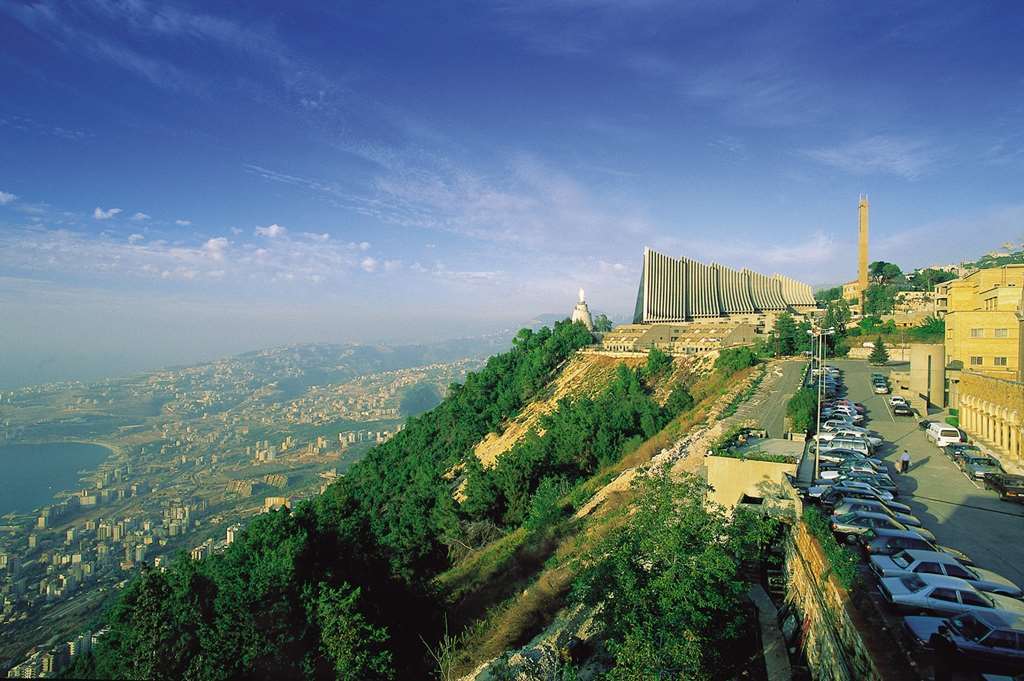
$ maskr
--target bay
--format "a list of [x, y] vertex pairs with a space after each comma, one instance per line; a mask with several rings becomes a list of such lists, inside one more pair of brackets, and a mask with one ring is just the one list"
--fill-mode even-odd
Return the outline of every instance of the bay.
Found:
[[0, 470], [4, 471], [0, 479], [0, 515], [12, 512], [23, 513], [54, 502], [53, 493], [62, 490], [79, 488], [79, 471], [83, 469], [94, 470], [111, 454], [110, 450], [100, 445], [71, 442], [56, 443], [0, 445]]

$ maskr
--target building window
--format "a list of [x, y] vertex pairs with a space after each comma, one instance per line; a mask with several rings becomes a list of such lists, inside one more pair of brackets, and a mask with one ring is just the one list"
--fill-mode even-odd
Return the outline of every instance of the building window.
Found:
[[970, 336], [973, 338], [978, 338], [983, 337], [983, 328], [972, 328], [970, 331]]
[[978, 366], [982, 365], [983, 361], [981, 356], [970, 356], [970, 364], [973, 366]]
[[1008, 328], [998, 328], [994, 330], [994, 338], [1008, 338]]
[[994, 365], [996, 366], [1007, 367], [1007, 357], [1003, 356], [998, 356], [994, 358]]

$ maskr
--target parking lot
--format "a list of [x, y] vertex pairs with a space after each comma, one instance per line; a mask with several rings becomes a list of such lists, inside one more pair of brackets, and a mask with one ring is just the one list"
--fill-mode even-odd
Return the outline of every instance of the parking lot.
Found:
[[[884, 371], [858, 360], [832, 360], [832, 364], [843, 371], [849, 399], [865, 404], [870, 418], [866, 426], [878, 432], [887, 442], [878, 455], [892, 463], [895, 480], [901, 492], [899, 501], [909, 505], [924, 526], [935, 534], [939, 542], [967, 553], [978, 566], [992, 570], [1024, 586], [1024, 505], [1001, 501], [994, 492], [967, 478], [941, 450], [930, 442], [918, 427], [919, 417], [893, 417], [888, 407], [888, 395], [874, 395], [870, 382], [870, 373]], [[899, 456], [905, 448], [912, 455], [908, 474], [895, 474]], [[932, 420], [941, 420], [941, 416], [933, 416]]]

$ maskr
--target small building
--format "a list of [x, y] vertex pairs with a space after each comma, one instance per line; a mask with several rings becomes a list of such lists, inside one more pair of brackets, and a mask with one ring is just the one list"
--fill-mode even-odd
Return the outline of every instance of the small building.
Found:
[[712, 450], [706, 460], [707, 480], [710, 488], [708, 495], [709, 500], [731, 510], [740, 505], [759, 507], [767, 513], [780, 514], [792, 512], [794, 508], [793, 498], [788, 489], [787, 475], [794, 476], [804, 449], [803, 441], [751, 437], [744, 443], [729, 448], [727, 452], [716, 453]]

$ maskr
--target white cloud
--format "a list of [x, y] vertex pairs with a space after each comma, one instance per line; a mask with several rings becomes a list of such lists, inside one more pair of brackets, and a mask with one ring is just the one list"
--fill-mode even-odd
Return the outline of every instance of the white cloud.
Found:
[[384, 270], [387, 272], [391, 272], [399, 270], [402, 266], [402, 262], [399, 260], [384, 260]]
[[270, 239], [281, 237], [287, 234], [287, 229], [275, 223], [265, 227], [257, 227], [254, 232], [258, 236], [262, 236]]
[[371, 246], [369, 242], [364, 241], [359, 243], [359, 249], [363, 251], [365, 251], [369, 250]]
[[128, 240], [129, 244], [134, 244], [140, 242], [144, 240], [144, 236], [142, 234], [134, 233], [129, 235]]
[[236, 236], [241, 235], [243, 231], [241, 228], [233, 227], [230, 230], [232, 234]]
[[141, 221], [150, 220], [151, 216], [143, 212], [137, 212], [130, 218], [134, 221]]
[[99, 207], [94, 208], [93, 216], [95, 220], [107, 220], [112, 218], [123, 211], [119, 208], [112, 208], [105, 210]]
[[378, 262], [374, 257], [367, 256], [361, 261], [360, 266], [364, 271], [369, 272], [375, 272], [378, 267]]
[[[225, 252], [229, 245], [228, 239], [224, 237], [216, 237], [206, 241], [202, 249], [209, 257], [215, 261], [223, 261]], [[220, 277], [223, 277], [223, 271], [220, 271]]]
[[308, 239], [315, 241], [322, 242], [327, 242], [330, 238], [330, 234], [326, 233], [315, 233], [305, 232], [301, 234]]
[[933, 146], [925, 140], [883, 135], [875, 135], [837, 146], [806, 149], [801, 152], [807, 157], [855, 175], [886, 174], [914, 180], [929, 170], [936, 160], [937, 153]]
[[0, 205], [6, 205], [14, 201], [18, 198], [15, 194], [2, 191], [0, 191]]
[[179, 226], [189, 226], [193, 223], [189, 220], [185, 219], [177, 219], [176, 221], [175, 219], [175, 224]]

